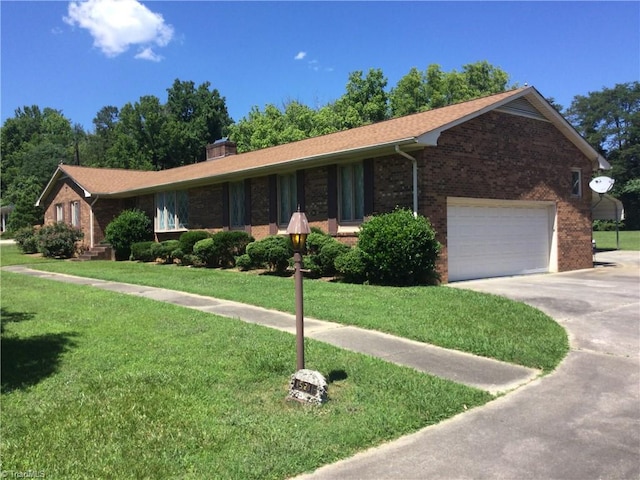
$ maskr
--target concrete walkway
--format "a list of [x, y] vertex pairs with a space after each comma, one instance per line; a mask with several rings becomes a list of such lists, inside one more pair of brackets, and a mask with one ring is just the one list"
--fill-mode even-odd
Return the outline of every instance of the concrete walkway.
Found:
[[[541, 373], [537, 370], [430, 345], [369, 330], [305, 317], [304, 328], [306, 337], [334, 345], [346, 349], [382, 358], [393, 363], [412, 367], [418, 370], [491, 392], [495, 394], [510, 391], [533, 380]], [[88, 286], [165, 302], [226, 317], [234, 318], [295, 334], [295, 315], [239, 303], [171, 290], [41, 271], [22, 266], [7, 266], [2, 271], [24, 274], [41, 278]]]

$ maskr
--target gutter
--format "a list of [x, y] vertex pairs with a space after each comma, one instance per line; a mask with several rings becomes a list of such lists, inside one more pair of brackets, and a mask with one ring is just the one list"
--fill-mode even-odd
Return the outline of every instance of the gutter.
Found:
[[417, 167], [417, 159], [408, 154], [400, 149], [399, 145], [395, 144], [395, 152], [404, 157], [412, 161], [412, 166], [413, 190], [413, 212], [414, 218], [417, 218], [418, 212], [418, 202]]

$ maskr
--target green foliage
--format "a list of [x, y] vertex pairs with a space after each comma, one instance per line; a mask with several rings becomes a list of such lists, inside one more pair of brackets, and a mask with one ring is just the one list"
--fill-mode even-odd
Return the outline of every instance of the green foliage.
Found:
[[235, 261], [236, 265], [240, 270], [245, 271], [251, 270], [254, 266], [250, 256], [246, 253], [237, 257], [236, 257]]
[[366, 269], [364, 259], [362, 252], [357, 246], [339, 255], [335, 260], [334, 264], [337, 272], [342, 278], [342, 280], [348, 283], [364, 283], [366, 280]]
[[616, 182], [611, 194], [623, 202], [626, 216], [625, 228], [631, 230], [640, 230], [640, 82], [636, 81], [616, 85], [612, 88], [604, 88], [600, 91], [590, 92], [585, 96], [575, 96], [566, 114], [567, 118], [581, 135], [608, 160], [613, 168], [605, 174], [614, 178]]
[[224, 231], [216, 233], [210, 237], [199, 241], [194, 245], [193, 252], [199, 258], [209, 267], [217, 267], [228, 268], [234, 266], [236, 257], [244, 254], [248, 244], [254, 240], [250, 235], [242, 231]]
[[142, 211], [135, 208], [130, 210], [125, 210], [111, 222], [107, 226], [105, 230], [105, 239], [113, 247], [116, 254], [116, 259], [124, 260], [129, 258], [131, 253], [131, 244], [151, 239], [153, 235], [152, 228], [152, 222], [147, 215]]
[[211, 236], [208, 232], [201, 230], [191, 230], [181, 234], [179, 239], [181, 246], [181, 250], [186, 254], [192, 254], [194, 245], [199, 241], [210, 237]]
[[357, 244], [362, 253], [368, 280], [374, 284], [402, 286], [424, 284], [432, 282], [436, 279], [436, 260], [440, 250], [440, 245], [435, 239], [435, 233], [429, 221], [423, 216], [414, 217], [412, 212], [407, 209], [397, 209], [393, 212], [374, 216], [362, 225]]
[[251, 259], [253, 265], [264, 265], [272, 272], [283, 274], [286, 270], [289, 264], [289, 260], [293, 254], [293, 249], [289, 238], [281, 235], [273, 235], [247, 245], [246, 252]]
[[42, 224], [43, 220], [43, 211], [41, 207], [36, 207], [35, 204], [42, 190], [38, 179], [34, 177], [19, 177], [12, 183], [3, 200], [15, 206], [9, 217], [7, 224], [7, 231], [12, 232], [25, 227], [31, 227], [38, 224]]
[[33, 227], [23, 227], [14, 232], [14, 239], [18, 247], [22, 253], [29, 254], [38, 253], [38, 238], [37, 233]]
[[309, 234], [306, 241], [307, 254], [304, 258], [304, 268], [310, 271], [313, 276], [333, 276], [336, 272], [334, 262], [339, 255], [349, 250], [349, 247], [329, 235], [317, 231]]
[[153, 256], [151, 248], [155, 243], [154, 241], [144, 241], [140, 242], [136, 242], [131, 245], [131, 251], [130, 260], [134, 260], [144, 262], [150, 262], [155, 260], [155, 257]]
[[60, 258], [70, 258], [76, 253], [76, 242], [82, 239], [84, 235], [82, 231], [63, 222], [58, 222], [53, 224], [44, 226], [39, 230], [37, 235], [38, 239], [38, 249], [45, 257]]
[[157, 243], [153, 243], [150, 247], [150, 252], [154, 260], [160, 260], [167, 264], [173, 263], [174, 258], [176, 258], [176, 253], [174, 253], [180, 249], [180, 240], [168, 240]]
[[323, 245], [319, 253], [319, 262], [322, 268], [322, 275], [327, 276], [332, 276], [336, 274], [335, 260], [340, 256], [351, 250], [349, 246], [338, 241], [338, 240], [331, 238], [331, 240]]

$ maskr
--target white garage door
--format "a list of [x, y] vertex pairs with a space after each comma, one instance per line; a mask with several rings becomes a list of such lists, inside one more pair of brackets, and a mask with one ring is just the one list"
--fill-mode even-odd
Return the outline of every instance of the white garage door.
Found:
[[554, 210], [548, 203], [517, 202], [497, 203], [487, 201], [475, 203], [458, 202], [449, 201], [447, 210], [448, 226], [448, 275], [450, 281], [544, 272], [549, 271], [551, 238]]

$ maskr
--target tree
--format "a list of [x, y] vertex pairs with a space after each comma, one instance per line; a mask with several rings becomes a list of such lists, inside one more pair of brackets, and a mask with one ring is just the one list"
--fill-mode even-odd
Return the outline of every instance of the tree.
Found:
[[338, 129], [342, 130], [388, 119], [388, 110], [387, 106], [388, 98], [385, 88], [387, 84], [387, 80], [381, 69], [370, 69], [365, 78], [362, 71], [356, 71], [349, 74], [349, 80], [346, 86], [346, 92], [333, 106], [338, 116], [342, 119], [342, 123]]
[[206, 155], [206, 145], [226, 135], [228, 127], [232, 122], [227, 110], [225, 98], [221, 96], [217, 89], [210, 90], [210, 83], [206, 82], [196, 87], [194, 82], [176, 79], [171, 87], [167, 89], [168, 97], [166, 106], [167, 118], [166, 132], [169, 138], [169, 155], [174, 166], [190, 164], [204, 160]]
[[604, 155], [612, 166], [612, 170], [608, 174], [617, 181], [612, 193], [624, 203], [626, 215], [625, 229], [640, 229], [640, 192], [636, 182], [640, 175], [640, 81], [617, 84], [612, 88], [604, 88], [600, 91], [590, 92], [585, 96], [575, 96], [566, 114], [568, 119], [582, 136], [597, 150]]
[[392, 117], [397, 117], [419, 112], [428, 108], [428, 96], [426, 74], [419, 71], [416, 67], [412, 67], [407, 75], [406, 75], [399, 80], [395, 88], [392, 89], [389, 95], [390, 108]]
[[7, 225], [7, 231], [14, 232], [25, 227], [31, 227], [34, 225], [41, 224], [43, 220], [43, 213], [42, 208], [34, 206], [43, 188], [41, 182], [35, 177], [18, 177], [12, 184], [12, 188], [8, 191], [4, 200], [9, 204], [14, 204], [14, 209], [9, 217]]

